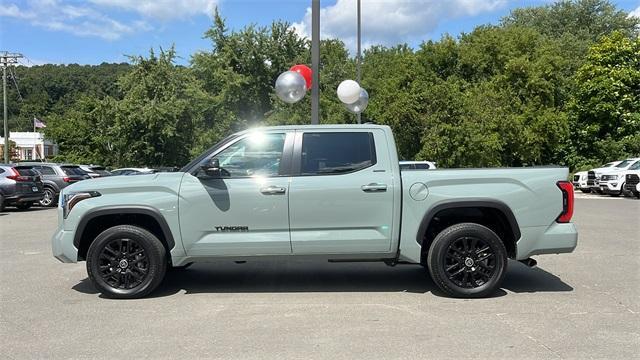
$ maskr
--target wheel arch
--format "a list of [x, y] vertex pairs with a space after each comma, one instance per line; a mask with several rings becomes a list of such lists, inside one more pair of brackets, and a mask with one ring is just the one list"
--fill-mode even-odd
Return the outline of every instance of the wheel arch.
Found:
[[78, 224], [74, 237], [73, 244], [78, 250], [78, 260], [85, 260], [89, 246], [98, 234], [110, 227], [118, 225], [132, 225], [141, 227], [151, 232], [162, 242], [165, 247], [167, 255], [170, 259], [170, 251], [175, 247], [175, 241], [169, 225], [159, 210], [149, 206], [137, 205], [130, 206], [113, 206], [101, 207], [91, 210], [83, 215]]
[[504, 203], [496, 200], [483, 200], [447, 201], [439, 203], [431, 208], [424, 216], [421, 222], [416, 236], [416, 240], [422, 247], [422, 254], [424, 258], [429, 249], [430, 244], [439, 232], [452, 225], [463, 222], [474, 222], [486, 226], [496, 233], [501, 239], [505, 245], [509, 258], [515, 258], [517, 253], [517, 242], [521, 236], [519, 225], [510, 207]]

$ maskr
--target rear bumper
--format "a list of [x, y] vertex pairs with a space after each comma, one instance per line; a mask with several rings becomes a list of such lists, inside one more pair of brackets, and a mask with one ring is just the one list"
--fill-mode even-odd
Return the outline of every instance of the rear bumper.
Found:
[[547, 227], [532, 227], [522, 228], [522, 236], [517, 245], [517, 260], [526, 259], [534, 255], [568, 253], [573, 252], [577, 245], [578, 234], [574, 223], [555, 223]]
[[53, 256], [60, 261], [64, 263], [76, 263], [77, 259], [78, 249], [73, 245], [73, 241], [74, 233], [71, 231], [66, 231], [63, 229], [59, 228], [53, 236], [51, 240], [52, 242], [52, 248]]

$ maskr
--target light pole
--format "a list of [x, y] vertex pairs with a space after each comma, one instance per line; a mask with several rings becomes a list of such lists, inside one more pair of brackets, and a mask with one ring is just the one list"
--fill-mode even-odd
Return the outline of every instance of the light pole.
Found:
[[[356, 80], [361, 86], [361, 0], [357, 0], [357, 45], [356, 68]], [[357, 123], [360, 124], [361, 122], [361, 114], [359, 111], [356, 115]]]
[[320, 51], [320, 0], [312, 0], [312, 32], [311, 49], [312, 71], [311, 102], [311, 124], [315, 125], [319, 124], [319, 73]]

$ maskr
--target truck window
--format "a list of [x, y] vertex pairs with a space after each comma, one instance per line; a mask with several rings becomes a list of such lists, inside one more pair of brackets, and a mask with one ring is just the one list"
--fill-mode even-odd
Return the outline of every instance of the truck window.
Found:
[[347, 173], [357, 171], [374, 165], [376, 161], [375, 146], [372, 132], [346, 132], [332, 133], [322, 132], [320, 133], [307, 133], [303, 134], [301, 165], [301, 171], [302, 175], [316, 175], [339, 174]]
[[219, 161], [222, 168], [229, 172], [229, 176], [233, 178], [255, 176], [278, 176], [284, 147], [285, 137], [285, 133], [256, 133], [248, 136], [226, 148], [215, 156]]

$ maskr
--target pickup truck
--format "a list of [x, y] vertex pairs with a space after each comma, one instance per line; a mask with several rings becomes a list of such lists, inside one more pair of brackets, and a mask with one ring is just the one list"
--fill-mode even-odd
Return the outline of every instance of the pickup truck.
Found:
[[456, 297], [486, 297], [500, 287], [510, 258], [534, 265], [533, 255], [572, 252], [577, 245], [577, 231], [571, 220], [574, 205], [572, 184], [567, 181], [568, 169], [552, 167], [480, 169], [400, 170], [393, 134], [389, 126], [365, 125], [288, 126], [253, 129], [228, 136], [177, 172], [120, 177], [115, 176], [82, 181], [64, 189], [59, 201], [59, 226], [52, 238], [53, 255], [63, 262], [85, 261], [89, 278], [100, 292], [109, 297], [132, 298], [145, 296], [158, 286], [168, 269], [206, 261], [249, 261], [254, 258], [280, 260], [292, 257], [340, 262], [380, 261], [389, 265], [420, 264], [427, 268], [437, 286], [446, 294]]

